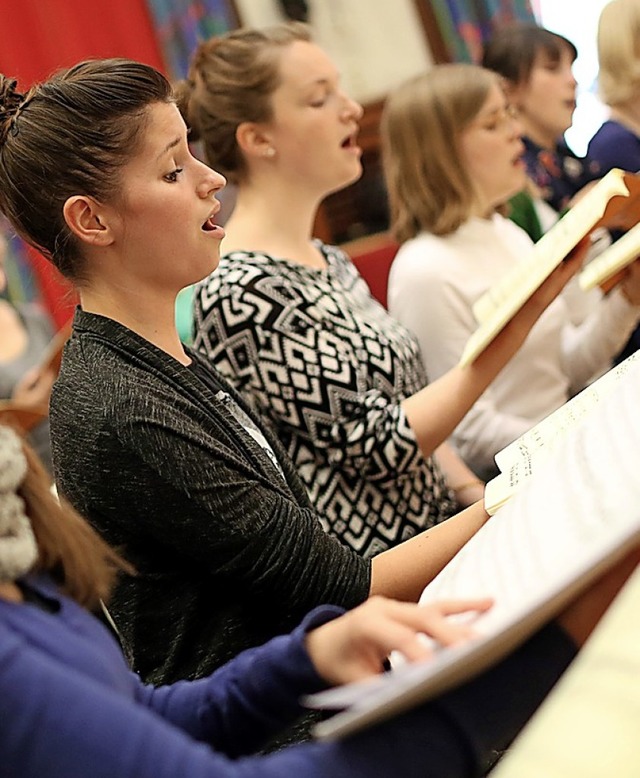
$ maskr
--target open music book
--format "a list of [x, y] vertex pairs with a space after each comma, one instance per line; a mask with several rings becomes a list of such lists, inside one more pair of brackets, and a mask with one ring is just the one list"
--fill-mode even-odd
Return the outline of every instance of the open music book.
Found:
[[635, 352], [623, 362], [610, 370], [495, 455], [495, 462], [501, 473], [486, 484], [484, 499], [485, 509], [491, 516], [509, 499], [549, 456], [564, 435], [582, 421], [591, 412], [607, 393], [614, 389], [634, 363], [640, 361], [640, 352]]
[[606, 249], [589, 263], [581, 272], [578, 278], [579, 285], [585, 292], [599, 285], [607, 291], [612, 280], [616, 280], [619, 272], [636, 259], [640, 254], [640, 224], [636, 224], [632, 229]]
[[407, 709], [460, 684], [500, 660], [570, 602], [574, 596], [640, 541], [640, 479], [637, 474], [640, 457], [640, 415], [637, 408], [640, 383], [640, 360], [630, 363], [611, 390], [605, 393], [584, 420], [567, 431], [546, 460], [507, 503], [476, 533], [425, 589], [420, 602], [491, 595], [496, 603], [487, 613], [474, 617], [474, 628], [479, 637], [464, 645], [451, 648], [437, 647], [434, 659], [419, 664], [402, 665], [375, 680], [342, 687], [315, 695], [306, 700], [311, 707], [343, 710], [315, 727], [315, 735], [323, 739], [343, 736]]
[[519, 263], [502, 279], [477, 300], [473, 307], [473, 312], [479, 326], [469, 339], [460, 360], [460, 366], [468, 365], [482, 352], [543, 282], [584, 237], [599, 228], [618, 228], [628, 230], [640, 220], [640, 176], [614, 168], [600, 180], [557, 222], [542, 237], [533, 247], [531, 255], [525, 262]]

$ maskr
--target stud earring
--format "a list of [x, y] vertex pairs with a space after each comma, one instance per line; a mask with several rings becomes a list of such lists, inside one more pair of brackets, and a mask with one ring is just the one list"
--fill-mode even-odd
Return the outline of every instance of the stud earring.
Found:
[[268, 158], [272, 158], [276, 155], [276, 150], [272, 147], [267, 147], [264, 152], [264, 156]]

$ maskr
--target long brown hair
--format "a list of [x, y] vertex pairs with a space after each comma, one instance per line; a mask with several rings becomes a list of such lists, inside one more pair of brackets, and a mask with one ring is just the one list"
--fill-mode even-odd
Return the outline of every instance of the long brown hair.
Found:
[[574, 44], [563, 36], [532, 23], [524, 22], [517, 22], [498, 28], [483, 46], [482, 66], [499, 74], [513, 86], [518, 86], [528, 83], [536, 60], [540, 53], [545, 54], [551, 62], [558, 63], [562, 56], [563, 51], [567, 51], [574, 62], [577, 57], [577, 50]]
[[63, 206], [72, 195], [88, 195], [104, 203], [118, 196], [122, 168], [136, 152], [152, 103], [172, 101], [171, 85], [163, 75], [150, 66], [124, 59], [86, 60], [21, 93], [15, 79], [0, 74], [0, 208], [20, 236], [51, 260], [63, 275], [78, 284], [86, 273], [79, 245], [64, 219]]
[[476, 65], [457, 63], [437, 65], [427, 72], [411, 78], [391, 93], [384, 107], [381, 123], [382, 156], [391, 214], [391, 225], [394, 236], [401, 243], [414, 237], [422, 230], [443, 236], [454, 232], [470, 217], [477, 202], [477, 194], [461, 154], [459, 141], [461, 135], [481, 110], [493, 85], [499, 83], [496, 75]]
[[102, 600], [108, 600], [116, 574], [120, 571], [133, 575], [133, 568], [101, 538], [64, 499], [58, 500], [51, 491], [50, 478], [38, 457], [28, 444], [23, 441], [23, 448], [28, 467], [27, 474], [18, 491], [24, 502], [37, 542], [39, 555], [35, 570], [49, 573], [65, 593], [87, 608], [96, 609]]

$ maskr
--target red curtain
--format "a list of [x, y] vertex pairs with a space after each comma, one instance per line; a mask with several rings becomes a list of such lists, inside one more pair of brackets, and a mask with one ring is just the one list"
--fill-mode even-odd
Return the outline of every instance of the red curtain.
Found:
[[[47, 77], [56, 70], [87, 58], [121, 56], [139, 60], [166, 72], [166, 67], [145, 0], [35, 0], [19, 0], [19, 2], [0, 2], [0, 72], [18, 78], [21, 89]], [[67, 285], [49, 263], [40, 258], [32, 262], [34, 272], [38, 280], [43, 300], [59, 327], [69, 318], [74, 302]]]

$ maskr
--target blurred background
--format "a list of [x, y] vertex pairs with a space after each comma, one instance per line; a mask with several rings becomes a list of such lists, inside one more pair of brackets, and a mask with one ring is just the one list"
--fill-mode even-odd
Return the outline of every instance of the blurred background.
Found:
[[[189, 57], [197, 41], [239, 26], [261, 26], [291, 18], [310, 22], [317, 41], [330, 53], [342, 71], [345, 89], [365, 106], [360, 136], [365, 174], [357, 183], [325, 200], [316, 224], [316, 234], [328, 242], [348, 244], [355, 259], [362, 251], [375, 251], [378, 239], [388, 227], [386, 200], [380, 169], [378, 123], [385, 95], [403, 80], [439, 61], [478, 61], [484, 38], [496, 27], [517, 19], [534, 20], [574, 41], [579, 52], [574, 71], [579, 84], [578, 105], [567, 140], [576, 153], [584, 154], [586, 143], [606, 115], [597, 97], [597, 66], [595, 34], [598, 16], [606, 0], [361, 0], [108, 0], [0, 0], [0, 71], [19, 80], [22, 90], [58, 69], [91, 57], [123, 56], [141, 60], [162, 70], [170, 79], [185, 77]], [[10, 240], [6, 265], [8, 284], [3, 294], [14, 302], [38, 300], [48, 312], [56, 329], [68, 320], [75, 302], [71, 292], [46, 261], [25, 247], [0, 224]]]

